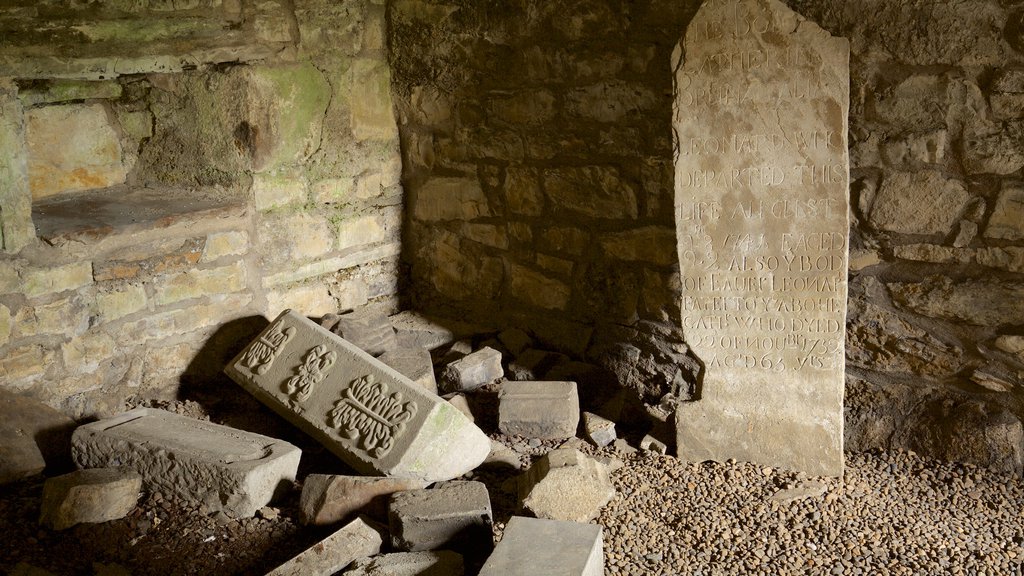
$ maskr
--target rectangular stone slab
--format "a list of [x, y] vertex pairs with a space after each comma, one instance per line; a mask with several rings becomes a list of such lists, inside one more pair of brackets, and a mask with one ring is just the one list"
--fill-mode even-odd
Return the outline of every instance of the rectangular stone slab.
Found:
[[707, 0], [689, 24], [675, 63], [676, 207], [678, 252], [682, 279], [682, 324], [686, 341], [703, 366], [697, 401], [682, 404], [676, 414], [678, 455], [689, 461], [736, 459], [823, 475], [841, 475], [843, 468], [843, 410], [849, 214], [849, 166], [847, 134], [849, 103], [849, 46], [775, 0]]
[[383, 526], [361, 517], [353, 521], [315, 545], [268, 573], [267, 576], [331, 576], [338, 573], [355, 560], [380, 553], [384, 541]]
[[457, 481], [430, 489], [404, 491], [393, 494], [389, 506], [389, 523], [392, 545], [395, 549], [405, 551], [421, 551], [446, 548], [476, 552], [490, 548], [492, 541], [492, 510], [486, 485], [476, 481], [461, 482]]
[[257, 398], [322, 443], [348, 464], [362, 473], [416, 479], [429, 483], [455, 478], [478, 466], [489, 453], [490, 444], [483, 432], [452, 406], [355, 346], [289, 309], [276, 319], [226, 367], [225, 372]]
[[597, 525], [521, 517], [511, 517], [507, 524], [502, 538], [480, 572], [480, 576], [529, 576], [548, 575], [571, 576], [603, 576], [603, 566], [602, 527]]
[[237, 517], [248, 517], [270, 502], [277, 491], [294, 481], [301, 453], [298, 448], [284, 441], [155, 409], [139, 408], [113, 417], [81, 426], [72, 435], [72, 457], [80, 468], [129, 467], [141, 474], [146, 491], [161, 492], [189, 501], [197, 501]]
[[505, 435], [520, 435], [528, 438], [565, 439], [575, 436], [580, 416], [577, 388], [575, 382], [519, 381], [505, 381], [499, 393], [499, 428]]

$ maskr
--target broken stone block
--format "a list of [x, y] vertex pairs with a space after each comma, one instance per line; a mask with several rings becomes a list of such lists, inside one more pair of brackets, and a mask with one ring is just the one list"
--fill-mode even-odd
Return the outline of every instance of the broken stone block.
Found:
[[446, 400], [472, 421], [476, 421], [473, 414], [467, 398], [465, 394], [457, 394]]
[[521, 517], [511, 517], [507, 524], [501, 541], [497, 545], [493, 553], [481, 569], [480, 576], [535, 576], [539, 574], [556, 574], [562, 576], [602, 576], [604, 572], [602, 535], [602, 527], [598, 525]]
[[397, 347], [382, 354], [378, 358], [381, 362], [389, 366], [430, 392], [436, 394], [438, 390], [430, 353], [427, 349], [420, 347], [415, 348]]
[[300, 501], [301, 518], [305, 524], [320, 525], [328, 525], [337, 523], [356, 513], [386, 521], [389, 496], [396, 492], [424, 488], [425, 484], [421, 481], [395, 478], [311, 474], [304, 480]]
[[441, 388], [446, 393], [450, 393], [471, 391], [503, 377], [504, 373], [501, 363], [501, 353], [489, 347], [485, 347], [447, 365], [444, 369], [441, 376], [442, 381]]
[[667, 445], [650, 435], [646, 435], [640, 442], [640, 450], [662, 455], [667, 455], [668, 451]]
[[513, 361], [509, 363], [508, 379], [518, 381], [533, 381], [545, 377], [548, 371], [557, 363], [564, 360], [564, 356], [557, 353], [535, 349], [528, 349], [517, 356]]
[[405, 311], [389, 317], [399, 344], [408, 347], [424, 347], [431, 351], [452, 343], [459, 339], [474, 333], [475, 329], [466, 323], [444, 319], [436, 319], [411, 311]]
[[72, 455], [77, 465], [84, 468], [128, 466], [140, 474], [147, 491], [173, 495], [185, 501], [199, 501], [215, 511], [222, 511], [236, 517], [249, 517], [272, 500], [276, 492], [294, 480], [301, 453], [298, 448], [284, 441], [151, 408], [139, 408], [113, 417], [81, 426], [75, 430], [72, 439]]
[[346, 576], [462, 576], [464, 572], [464, 564], [462, 555], [448, 550], [438, 551], [404, 552], [387, 554], [356, 560], [344, 574]]
[[325, 539], [268, 573], [267, 576], [332, 576], [345, 568], [356, 559], [379, 554], [384, 543], [384, 528], [369, 520], [359, 517]]
[[530, 438], [551, 439], [565, 439], [575, 436], [580, 417], [578, 396], [575, 382], [505, 382], [499, 394], [499, 429], [506, 435], [519, 435]]
[[539, 518], [577, 522], [588, 522], [596, 518], [602, 507], [612, 500], [616, 494], [606, 466], [574, 449], [557, 449], [540, 458], [520, 479], [519, 489], [522, 506]]
[[508, 352], [514, 356], [518, 356], [532, 346], [533, 342], [527, 333], [519, 329], [514, 328], [503, 331], [498, 334], [498, 339]]
[[143, 478], [133, 470], [125, 468], [98, 468], [81, 470], [49, 479], [44, 483], [40, 520], [40, 524], [55, 530], [63, 530], [80, 523], [99, 523], [122, 518], [131, 512], [138, 503]]
[[475, 551], [490, 549], [492, 540], [491, 532], [492, 516], [490, 500], [486, 486], [480, 482], [471, 481], [449, 483], [433, 489], [401, 492], [392, 495], [389, 507], [389, 524], [393, 548], [404, 551], [420, 551], [447, 548]]
[[473, 469], [487, 457], [490, 446], [487, 436], [455, 408], [350, 343], [292, 311], [284, 311], [224, 369], [236, 382], [264, 403], [323, 444], [340, 458], [361, 473], [434, 482], [455, 478]]
[[598, 447], [604, 447], [612, 443], [617, 437], [615, 429], [615, 423], [590, 412], [583, 412], [583, 425], [584, 431], [588, 439]]
[[69, 417], [31, 398], [21, 396], [5, 390], [0, 390], [0, 485], [41, 473], [48, 465], [57, 469], [70, 468], [70, 453], [68, 448], [75, 423]]
[[330, 330], [369, 354], [376, 357], [381, 355], [397, 346], [397, 341], [394, 329], [389, 318], [381, 312], [369, 308], [365, 308], [357, 311], [337, 316], [337, 321]]

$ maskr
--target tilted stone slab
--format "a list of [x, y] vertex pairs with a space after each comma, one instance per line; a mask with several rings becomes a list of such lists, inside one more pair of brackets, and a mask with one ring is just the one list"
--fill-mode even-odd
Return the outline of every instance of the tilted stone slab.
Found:
[[403, 552], [385, 554], [370, 558], [366, 558], [355, 561], [343, 574], [347, 576], [464, 576], [464, 564], [462, 555], [451, 551], [441, 550], [439, 551]]
[[425, 347], [397, 347], [387, 351], [378, 357], [381, 362], [391, 367], [428, 391], [436, 394], [439, 389], [436, 382], [431, 354]]
[[146, 490], [175, 496], [186, 501], [197, 501], [237, 517], [249, 517], [271, 501], [277, 491], [294, 481], [301, 453], [298, 448], [284, 441], [151, 408], [138, 408], [111, 418], [80, 426], [72, 435], [72, 456], [78, 466], [84, 468], [130, 467], [141, 475]]
[[522, 517], [514, 516], [506, 525], [502, 539], [480, 571], [480, 576], [538, 576], [547, 575], [570, 576], [602, 576], [604, 571], [602, 527], [597, 525]]
[[384, 527], [364, 518], [357, 518], [333, 534], [267, 574], [267, 576], [331, 576], [344, 569], [355, 560], [380, 553], [384, 542]]
[[455, 478], [477, 467], [489, 454], [490, 440], [457, 409], [360, 349], [295, 312], [285, 311], [275, 320], [226, 367], [226, 373], [258, 399], [322, 443], [344, 461], [361, 473], [415, 479], [432, 482]]
[[389, 525], [393, 548], [404, 551], [420, 551], [448, 548], [477, 553], [482, 549], [489, 549], [492, 542], [492, 511], [487, 486], [480, 482], [470, 481], [463, 482], [456, 481], [431, 489], [398, 492], [392, 496], [389, 506]]
[[530, 438], [555, 439], [565, 439], [575, 436], [580, 416], [578, 395], [575, 382], [549, 382], [505, 381], [499, 393], [499, 428], [502, 433], [509, 435], [519, 435]]
[[849, 44], [798, 15], [779, 0], [708, 0], [689, 24], [676, 62], [674, 131], [677, 136], [675, 171], [676, 211], [682, 291], [682, 324], [686, 342], [704, 367], [698, 401], [681, 403], [676, 414], [678, 455], [690, 461], [734, 459], [799, 470], [815, 476], [843, 474], [843, 415], [849, 219], [849, 163], [847, 130], [849, 105]]

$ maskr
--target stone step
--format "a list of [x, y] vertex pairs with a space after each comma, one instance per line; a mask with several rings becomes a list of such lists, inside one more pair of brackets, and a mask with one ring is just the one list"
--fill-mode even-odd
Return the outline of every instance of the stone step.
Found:
[[252, 517], [256, 511], [270, 502], [278, 490], [294, 481], [301, 453], [298, 448], [284, 441], [151, 408], [139, 408], [113, 417], [81, 426], [72, 435], [72, 455], [77, 465], [83, 468], [130, 467], [140, 474], [147, 491], [173, 495], [185, 501], [196, 501], [236, 517]]
[[276, 319], [225, 368], [226, 373], [258, 399], [323, 444], [340, 458], [361, 473], [422, 480], [428, 483], [456, 478], [478, 466], [489, 453], [490, 444], [487, 436], [454, 407], [355, 346], [293, 311], [285, 311]]
[[598, 525], [520, 517], [511, 517], [507, 524], [502, 538], [480, 572], [480, 576], [528, 576], [549, 575], [570, 576], [602, 576], [604, 571], [602, 535], [602, 528]]

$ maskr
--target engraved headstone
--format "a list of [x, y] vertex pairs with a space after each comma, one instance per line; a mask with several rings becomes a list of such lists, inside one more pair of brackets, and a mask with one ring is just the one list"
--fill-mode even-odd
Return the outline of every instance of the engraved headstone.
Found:
[[323, 444], [348, 464], [362, 473], [434, 482], [455, 478], [478, 466], [489, 454], [490, 444], [484, 433], [454, 407], [355, 346], [295, 312], [285, 311], [276, 319], [225, 368], [228, 375], [261, 401]]
[[847, 125], [849, 105], [849, 46], [775, 0], [706, 0], [689, 26], [676, 57], [674, 128], [676, 139], [676, 216], [683, 289], [682, 322], [687, 342], [704, 365], [699, 400], [681, 405], [677, 417], [678, 456], [692, 461], [737, 459], [824, 475], [842, 474], [844, 351], [849, 223]]

